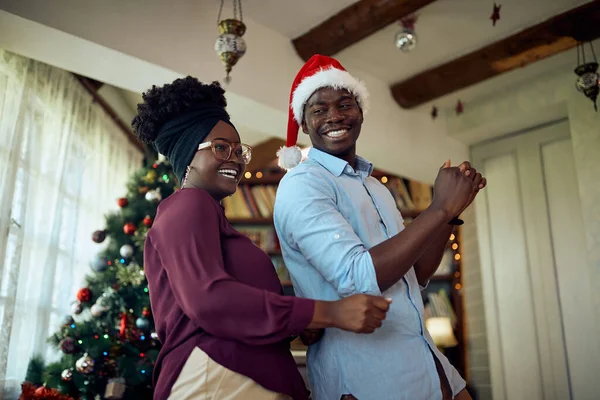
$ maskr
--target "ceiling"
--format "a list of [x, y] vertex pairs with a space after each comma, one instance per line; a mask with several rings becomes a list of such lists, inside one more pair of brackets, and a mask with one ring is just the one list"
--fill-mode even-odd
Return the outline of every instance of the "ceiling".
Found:
[[[395, 35], [400, 29], [400, 23], [392, 24], [361, 41], [345, 49], [335, 56], [343, 63], [365, 71], [390, 85], [494, 42], [563, 12], [589, 2], [589, 0], [510, 0], [498, 1], [501, 5], [501, 18], [494, 27], [490, 18], [494, 2], [487, 0], [438, 0], [418, 11], [415, 28], [418, 38], [418, 47], [409, 53], [403, 53], [395, 48], [394, 41]], [[355, 2], [350, 0], [306, 0], [300, 1], [262, 0], [249, 0], [244, 3], [246, 9], [245, 13], [254, 20], [292, 39], [306, 32], [319, 23], [324, 21], [340, 10]], [[293, 15], [293, 18], [281, 18], [282, 15]]]

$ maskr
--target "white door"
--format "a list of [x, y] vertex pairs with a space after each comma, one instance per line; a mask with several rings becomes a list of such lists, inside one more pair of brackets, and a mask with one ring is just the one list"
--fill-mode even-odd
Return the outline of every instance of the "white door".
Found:
[[476, 202], [476, 207], [491, 374], [494, 400], [583, 400], [600, 398], [600, 348], [593, 316], [591, 289], [581, 208], [568, 122], [563, 121], [515, 136], [476, 146], [472, 150], [472, 162], [487, 178], [489, 183]]

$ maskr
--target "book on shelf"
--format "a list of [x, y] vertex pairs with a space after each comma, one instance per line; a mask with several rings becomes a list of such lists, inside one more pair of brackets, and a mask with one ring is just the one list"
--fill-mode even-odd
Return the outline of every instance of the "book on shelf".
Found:
[[241, 184], [236, 192], [231, 196], [227, 197], [223, 200], [223, 204], [227, 218], [232, 219], [269, 218], [272, 217], [274, 207], [276, 190], [276, 185], [249, 185]]

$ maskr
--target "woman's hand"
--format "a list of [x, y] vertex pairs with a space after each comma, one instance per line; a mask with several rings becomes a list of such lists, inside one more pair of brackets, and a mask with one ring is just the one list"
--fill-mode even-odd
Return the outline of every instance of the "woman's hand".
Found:
[[301, 340], [304, 345], [309, 346], [318, 342], [323, 337], [324, 333], [324, 329], [305, 329], [300, 335]]

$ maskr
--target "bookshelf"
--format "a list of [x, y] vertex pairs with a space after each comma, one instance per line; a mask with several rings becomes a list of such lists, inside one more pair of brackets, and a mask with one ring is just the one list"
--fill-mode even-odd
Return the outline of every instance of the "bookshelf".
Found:
[[[224, 202], [225, 211], [229, 220], [236, 229], [250, 238], [271, 257], [286, 294], [293, 295], [293, 286], [283, 260], [277, 236], [274, 229], [272, 213], [277, 186], [284, 174], [277, 166], [272, 156], [275, 152], [264, 151], [263, 161], [256, 164], [254, 155], [259, 145], [253, 149], [253, 160], [240, 183], [238, 191]], [[448, 243], [444, 257], [436, 274], [432, 277], [428, 286], [422, 293], [427, 317], [445, 317], [450, 319], [458, 345], [442, 350], [463, 376], [465, 371], [466, 350], [462, 290], [460, 228], [456, 227]], [[387, 187], [395, 199], [407, 226], [431, 203], [432, 191], [431, 186], [379, 170], [375, 170], [372, 175]], [[298, 362], [299, 368], [303, 368], [305, 346], [297, 339], [291, 346]], [[279, 148], [270, 140], [266, 146], [270, 148]]]

